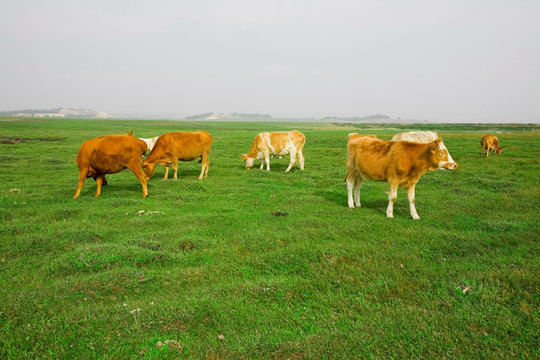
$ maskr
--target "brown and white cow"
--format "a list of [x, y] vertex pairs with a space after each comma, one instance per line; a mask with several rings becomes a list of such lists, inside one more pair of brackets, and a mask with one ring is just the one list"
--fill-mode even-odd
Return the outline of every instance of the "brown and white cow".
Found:
[[73, 198], [78, 198], [86, 178], [92, 177], [96, 182], [97, 188], [95, 198], [101, 195], [101, 186], [107, 186], [105, 175], [119, 172], [127, 168], [131, 170], [139, 180], [141, 182], [144, 198], [148, 195], [147, 188], [147, 178], [141, 168], [142, 155], [147, 152], [147, 146], [145, 142], [131, 135], [109, 135], [96, 138], [83, 142], [77, 156], [76, 161], [79, 168], [79, 176], [77, 189]]
[[270, 172], [270, 163], [269, 161], [270, 155], [282, 156], [290, 154], [290, 162], [286, 172], [290, 171], [298, 158], [300, 165], [300, 170], [304, 170], [304, 162], [303, 149], [306, 139], [303, 134], [295, 130], [288, 132], [263, 132], [258, 134], [254, 140], [248, 154], [241, 154], [242, 158], [245, 162], [246, 169], [250, 169], [253, 165], [256, 159], [261, 159], [261, 164], [260, 169], [262, 169], [266, 161], [266, 170]]
[[409, 132], [402, 132], [397, 134], [392, 137], [391, 141], [407, 141], [421, 143], [429, 143], [435, 141], [440, 136], [436, 132], [428, 131], [413, 131]]
[[157, 141], [158, 137], [156, 136], [157, 137], [147, 138], [139, 138], [139, 139], [144, 141], [147, 145], [147, 152], [151, 152], [154, 146], [156, 141]]
[[164, 180], [168, 179], [169, 166], [172, 164], [174, 172], [173, 179], [177, 180], [178, 165], [178, 161], [192, 161], [200, 157], [202, 164], [202, 169], [198, 179], [200, 180], [204, 177], [208, 176], [209, 161], [208, 157], [213, 143], [213, 138], [207, 131], [197, 131], [195, 132], [176, 132], [166, 133], [160, 136], [157, 140], [152, 151], [142, 163], [143, 170], [150, 180], [153, 175], [157, 164], [165, 166], [165, 171]]
[[366, 136], [355, 134], [349, 134], [347, 148], [347, 172], [344, 180], [347, 184], [348, 194], [348, 206], [352, 208], [361, 206], [360, 199], [360, 192], [361, 184], [364, 179], [379, 181], [387, 181], [389, 185], [387, 214], [388, 218], [393, 218], [393, 205], [397, 197], [397, 187], [407, 188], [408, 198], [410, 206], [410, 213], [413, 219], [419, 219], [414, 203], [415, 193], [415, 185], [424, 173], [438, 169], [446, 169], [455, 170], [457, 166], [440, 138], [428, 144], [423, 144], [404, 141], [395, 142], [379, 139], [373, 136]]
[[497, 137], [487, 134], [482, 137], [480, 144], [481, 142], [482, 150], [482, 156], [487, 150], [486, 156], [489, 156], [489, 154], [491, 150], [495, 153], [500, 154], [502, 153], [502, 147], [499, 147], [499, 142]]

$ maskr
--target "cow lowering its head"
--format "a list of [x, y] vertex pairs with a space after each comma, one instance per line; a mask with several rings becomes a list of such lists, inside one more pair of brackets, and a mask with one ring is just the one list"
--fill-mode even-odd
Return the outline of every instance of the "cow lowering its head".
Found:
[[483, 155], [485, 151], [486, 152], [486, 156], [489, 156], [490, 151], [493, 151], [494, 153], [501, 154], [502, 152], [502, 147], [499, 147], [499, 142], [497, 137], [487, 134], [481, 138], [482, 153]]
[[348, 204], [350, 208], [360, 207], [360, 190], [361, 184], [364, 179], [379, 181], [387, 181], [389, 185], [389, 201], [387, 209], [388, 218], [393, 218], [393, 205], [396, 199], [398, 187], [407, 188], [408, 198], [410, 206], [410, 213], [413, 219], [419, 219], [414, 203], [415, 192], [415, 185], [423, 174], [429, 171], [440, 169], [455, 170], [457, 166], [440, 138], [427, 144], [423, 144], [404, 141], [395, 142], [379, 139], [372, 136], [355, 135], [349, 137], [347, 148], [347, 172], [344, 180], [347, 184], [348, 194]]
[[303, 134], [295, 130], [288, 132], [266, 132], [260, 133], [256, 136], [248, 153], [240, 155], [245, 162], [245, 166], [248, 170], [253, 167], [255, 159], [261, 159], [260, 169], [262, 169], [266, 161], [266, 169], [270, 172], [270, 165], [269, 163], [270, 155], [281, 156], [290, 154], [290, 162], [286, 172], [289, 172], [295, 163], [297, 158], [300, 164], [300, 170], [304, 170], [304, 162], [303, 149], [306, 139]]
[[77, 189], [73, 198], [77, 198], [79, 195], [86, 178], [93, 177], [97, 184], [96, 197], [100, 196], [101, 192], [101, 186], [107, 185], [105, 175], [119, 172], [127, 168], [131, 170], [141, 183], [143, 192], [143, 198], [148, 195], [147, 188], [147, 178], [141, 169], [141, 158], [147, 150], [147, 146], [145, 142], [131, 135], [110, 135], [96, 138], [83, 142], [77, 156], [76, 160], [79, 170], [79, 177]]
[[212, 146], [213, 138], [207, 131], [197, 131], [195, 132], [174, 132], [163, 134], [158, 138], [152, 151], [142, 163], [144, 173], [150, 178], [153, 176], [157, 164], [164, 165], [165, 169], [164, 181], [168, 179], [169, 166], [172, 164], [174, 172], [173, 178], [177, 180], [178, 161], [192, 161], [200, 157], [202, 164], [202, 169], [198, 180], [208, 176], [209, 162], [208, 157]]

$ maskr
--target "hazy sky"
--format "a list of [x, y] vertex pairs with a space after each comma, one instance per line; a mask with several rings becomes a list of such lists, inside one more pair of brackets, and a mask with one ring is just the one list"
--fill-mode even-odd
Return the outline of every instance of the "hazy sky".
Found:
[[344, 1], [250, 0], [135, 1], [95, 0], [38, 1], [14, 0], [0, 3], [0, 110], [45, 109], [60, 107], [87, 108], [114, 113], [173, 114], [184, 116], [207, 112], [239, 112], [269, 114], [275, 117], [363, 116], [379, 113], [397, 118], [447, 122], [540, 122], [540, 1], [536, 0], [419, 0]]

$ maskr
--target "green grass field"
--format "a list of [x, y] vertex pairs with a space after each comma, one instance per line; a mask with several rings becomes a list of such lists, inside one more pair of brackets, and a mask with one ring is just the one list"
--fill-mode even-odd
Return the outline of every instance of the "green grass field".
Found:
[[[540, 357], [539, 285], [540, 133], [539, 125], [369, 125], [298, 123], [40, 120], [3, 118], [0, 123], [0, 358], [129, 359], [207, 358], [212, 359], [274, 359], [429, 358], [499, 359]], [[405, 190], [399, 189], [393, 219], [386, 219], [387, 183], [365, 181], [362, 190], [362, 209], [348, 209], [345, 175], [346, 135], [351, 132], [375, 134], [388, 140], [395, 132], [420, 129], [438, 130], [459, 168], [455, 171], [435, 171], [424, 175], [416, 186], [416, 205], [421, 221], [411, 219]], [[95, 199], [95, 182], [88, 178], [78, 199], [72, 199], [77, 181], [76, 154], [83, 140], [132, 130], [141, 138], [173, 131], [208, 130], [214, 137], [208, 178], [198, 182], [199, 162], [180, 163], [178, 180], [162, 180], [164, 168], [159, 166], [148, 185], [149, 197], [143, 200], [140, 183], [130, 171], [106, 176], [109, 183]], [[289, 158], [271, 159], [271, 172], [245, 169], [239, 154], [247, 152], [257, 132], [297, 129], [306, 135], [305, 170], [285, 173]], [[480, 139], [484, 133], [496, 133], [504, 149], [502, 155], [481, 157]], [[289, 216], [273, 216], [278, 210]]]

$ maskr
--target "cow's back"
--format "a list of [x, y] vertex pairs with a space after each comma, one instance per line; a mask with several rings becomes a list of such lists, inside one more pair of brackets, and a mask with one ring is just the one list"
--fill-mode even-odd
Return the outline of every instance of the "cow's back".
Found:
[[141, 157], [146, 152], [147, 146], [145, 142], [130, 135], [108, 135], [84, 141], [77, 155], [77, 164], [82, 165], [86, 163], [99, 168], [105, 167], [111, 163], [118, 163], [125, 162], [133, 156], [137, 156]]
[[196, 132], [173, 132], [164, 134], [159, 137], [148, 159], [165, 154], [169, 154], [183, 161], [191, 161], [197, 158], [204, 152], [210, 150], [212, 144], [213, 138], [207, 131], [198, 131]]
[[392, 137], [392, 141], [405, 141], [421, 143], [429, 143], [435, 141], [440, 136], [436, 132], [428, 131], [415, 131], [411, 132], [402, 132], [397, 134]]

